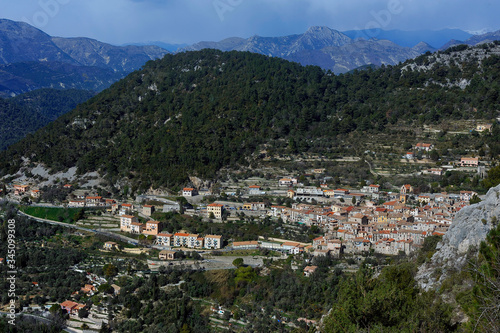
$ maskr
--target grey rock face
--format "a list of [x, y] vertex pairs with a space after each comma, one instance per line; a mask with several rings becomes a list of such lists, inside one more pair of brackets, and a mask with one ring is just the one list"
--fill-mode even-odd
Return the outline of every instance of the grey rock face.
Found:
[[[435, 253], [430, 262], [425, 264], [420, 267], [416, 278], [422, 288], [428, 290], [437, 287], [447, 276], [447, 271], [463, 269], [467, 263], [467, 253], [472, 247], [477, 249], [492, 227], [491, 220], [493, 216], [497, 217], [500, 216], [500, 185], [489, 190], [484, 200], [477, 204], [463, 208], [457, 215], [448, 232], [443, 236], [443, 240], [437, 246], [438, 251]], [[440, 268], [443, 274], [438, 278], [433, 275], [436, 268]]]

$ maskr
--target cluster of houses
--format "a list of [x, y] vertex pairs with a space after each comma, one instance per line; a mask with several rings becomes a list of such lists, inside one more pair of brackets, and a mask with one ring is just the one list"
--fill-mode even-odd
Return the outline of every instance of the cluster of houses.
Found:
[[[86, 284], [78, 291], [72, 292], [72, 296], [79, 294], [83, 294], [87, 296], [92, 296], [97, 293], [97, 288], [101, 283], [92, 281], [94, 275], [87, 273], [87, 277], [92, 284]], [[86, 307], [86, 305], [69, 300], [60, 303], [61, 308], [71, 315], [77, 315], [78, 311]], [[115, 284], [110, 285], [113, 290], [114, 295], [118, 295], [120, 293], [121, 287]]]
[[61, 308], [67, 312], [69, 314], [77, 315], [75, 314], [77, 314], [79, 310], [83, 309], [87, 305], [74, 302], [75, 301], [66, 300], [60, 304]]
[[13, 187], [14, 195], [20, 197], [24, 196], [28, 194], [32, 198], [39, 198], [41, 194], [40, 190], [36, 188], [31, 188], [30, 185], [22, 184], [14, 184]]
[[[459, 195], [443, 193], [432, 195], [423, 195], [415, 196], [421, 206], [409, 207], [406, 203], [409, 196], [413, 194], [413, 187], [407, 184], [402, 186], [398, 195], [380, 205], [376, 205], [370, 201], [362, 206], [343, 204], [336, 204], [319, 206], [304, 203], [291, 205], [293, 207], [277, 206], [272, 206], [269, 213], [273, 217], [280, 218], [286, 223], [296, 223], [319, 227], [326, 234], [314, 240], [312, 250], [314, 255], [324, 255], [328, 254], [337, 255], [342, 251], [349, 253], [359, 253], [371, 250], [380, 253], [396, 255], [401, 252], [409, 253], [422, 245], [426, 237], [433, 235], [444, 235], [451, 224], [456, 213], [465, 206], [469, 205], [469, 201], [476, 193], [472, 191], [461, 191]], [[378, 190], [376, 186], [369, 186], [375, 194]]]
[[106, 199], [100, 196], [80, 196], [76, 198], [78, 199], [73, 200], [69, 200], [68, 205], [68, 207], [76, 208], [93, 207], [109, 207], [117, 203], [114, 199]]
[[[296, 177], [280, 178], [277, 186], [286, 188], [282, 191], [297, 202], [290, 207], [282, 206], [267, 206], [262, 202], [244, 202], [242, 209], [250, 211], [256, 211], [287, 223], [296, 223], [308, 226], [318, 226], [325, 235], [315, 240], [309, 248], [304, 244], [289, 242], [282, 243], [257, 241], [253, 242], [235, 242], [232, 246], [236, 249], [266, 248], [294, 254], [310, 251], [315, 255], [336, 254], [341, 252], [356, 253], [369, 250], [387, 254], [409, 253], [423, 244], [425, 238], [431, 235], [443, 235], [451, 224], [456, 213], [465, 206], [476, 193], [472, 191], [463, 191], [458, 194], [443, 193], [424, 195], [416, 195], [412, 186], [408, 184], [403, 185], [398, 192], [382, 192], [380, 185], [374, 184], [367, 185], [356, 191], [343, 188], [331, 189], [325, 184], [315, 187], [301, 187]], [[162, 232], [163, 227], [161, 222], [152, 219], [143, 224], [133, 213], [142, 209], [142, 216], [152, 217], [156, 206], [146, 205], [136, 207], [129, 203], [118, 203], [114, 200], [82, 193], [69, 203], [73, 207], [93, 207], [106, 206], [110, 212], [118, 214], [120, 218], [120, 231], [139, 235], [154, 236], [155, 244], [160, 246], [196, 249], [222, 249], [222, 235], [208, 235], [204, 236], [179, 232], [170, 234]], [[217, 202], [208, 205], [203, 213], [206, 217], [221, 219], [227, 206]], [[196, 189], [187, 187], [181, 190], [184, 197], [200, 195]], [[462, 166], [478, 165], [478, 158], [462, 158]], [[249, 185], [248, 194], [256, 195], [263, 192], [259, 185]], [[418, 143], [415, 148], [426, 151], [433, 149], [432, 144]], [[30, 187], [26, 185], [15, 185], [16, 191], [27, 193]], [[419, 205], [408, 205], [409, 198]], [[322, 173], [324, 169], [317, 169], [314, 173]], [[431, 168], [430, 172], [443, 172]], [[166, 259], [171, 257], [164, 253]]]
[[[403, 157], [408, 160], [413, 160], [417, 157], [416, 152], [423, 152], [428, 153], [434, 149], [434, 145], [430, 143], [423, 143], [421, 142], [416, 144], [413, 151], [408, 151]], [[460, 161], [456, 161], [453, 165], [460, 167], [479, 167], [479, 157], [461, 157]], [[442, 169], [436, 169], [436, 171], [431, 173], [442, 175]], [[438, 174], [437, 170], [441, 170]]]

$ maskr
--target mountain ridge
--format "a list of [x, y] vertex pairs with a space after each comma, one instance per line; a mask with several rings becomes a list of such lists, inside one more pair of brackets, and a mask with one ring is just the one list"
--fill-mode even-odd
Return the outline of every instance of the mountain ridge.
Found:
[[277, 57], [298, 62], [303, 65], [317, 65], [325, 69], [331, 70], [335, 73], [343, 73], [367, 65], [394, 65], [409, 58], [413, 58], [427, 51], [435, 51], [430, 45], [426, 46], [424, 51], [419, 47], [414, 49], [400, 46], [390, 41], [374, 39], [367, 40], [361, 39], [354, 40], [339, 31], [322, 26], [312, 26], [305, 33], [280, 37], [269, 37], [253, 36], [247, 39], [235, 38], [224, 39], [220, 42], [200, 42], [179, 50], [181, 52], [199, 50], [206, 48], [212, 48], [227, 51], [233, 50], [246, 51]]
[[[387, 30], [378, 29], [372, 30], [353, 30], [342, 32], [323, 26], [312, 26], [302, 34], [297, 34], [279, 37], [269, 37], [253, 36], [248, 38], [232, 37], [224, 39], [218, 42], [212, 41], [202, 41], [180, 49], [178, 52], [193, 51], [209, 48], [225, 51], [247, 51], [298, 62], [303, 65], [316, 65], [338, 74], [347, 72], [370, 65], [378, 66], [385, 65], [395, 65], [408, 59], [412, 59], [426, 52], [434, 52], [438, 50], [433, 44], [438, 45], [440, 51], [456, 45], [465, 44], [473, 46], [479, 43], [500, 40], [500, 31], [478, 35], [474, 35], [458, 29], [445, 29], [436, 31], [426, 30], [417, 31]], [[467, 39], [463, 42], [458, 38]]]
[[[417, 123], [434, 123], [449, 119], [490, 119], [495, 114], [498, 101], [497, 80], [500, 45], [493, 44], [487, 48], [479, 47], [481, 58], [476, 59], [474, 50], [455, 50], [440, 61], [433, 55], [425, 55], [397, 66], [388, 66], [336, 76], [315, 66], [304, 66], [281, 59], [247, 52], [207, 50], [169, 55], [160, 60], [148, 62], [145, 66], [31, 136], [14, 145], [0, 155], [0, 177], [12, 176], [32, 163], [41, 163], [56, 172], [77, 166], [80, 174], [99, 171], [111, 185], [127, 178], [135, 187], [143, 189], [178, 186], [192, 176], [207, 179], [216, 177], [220, 169], [261, 163], [261, 151], [268, 149], [276, 154], [296, 153], [299, 149], [329, 155], [329, 148], [340, 144], [341, 138], [357, 131], [364, 134], [383, 131], [386, 126], [400, 122], [410, 127]], [[469, 60], [460, 62], [460, 52], [467, 52]], [[449, 84], [466, 80], [467, 84], [459, 87]], [[427, 71], [422, 71], [419, 66], [426, 66]]]
[[42, 88], [77, 89], [84, 89], [100, 91], [123, 77], [130, 72], [143, 66], [145, 62], [163, 57], [168, 51], [156, 46], [115, 46], [88, 38], [69, 38], [53, 37], [38, 29], [26, 23], [4, 19], [0, 19], [0, 96], [7, 97]]

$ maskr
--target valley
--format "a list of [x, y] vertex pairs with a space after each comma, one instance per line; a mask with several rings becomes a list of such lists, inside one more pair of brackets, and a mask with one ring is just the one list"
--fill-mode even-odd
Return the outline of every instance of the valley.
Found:
[[[255, 37], [196, 44], [172, 55], [155, 47], [116, 47], [85, 38], [55, 38], [35, 29], [30, 34], [44, 40], [49, 59], [62, 63], [70, 75], [89, 68], [110, 73], [95, 91], [56, 89], [3, 90], [8, 98], [0, 100], [0, 141], [0, 266], [0, 286], [0, 331], [12, 332], [14, 319], [17, 331], [52, 332], [344, 332], [374, 331], [444, 332], [495, 331], [499, 316], [494, 307], [498, 299], [498, 258], [500, 157], [500, 42], [491, 39], [494, 32], [438, 51], [421, 44], [413, 50], [385, 40], [358, 40], [326, 27], [312, 27], [305, 34], [273, 38]], [[353, 55], [351, 64], [312, 66], [308, 59], [314, 49]], [[378, 48], [392, 55], [392, 63], [374, 55], [370, 66], [355, 59]], [[32, 46], [30, 54], [13, 54], [31, 62], [39, 50]], [[14, 30], [16, 24], [4, 19], [0, 26]], [[4, 65], [26, 69], [19, 61]], [[30, 73], [38, 76], [36, 60]]]

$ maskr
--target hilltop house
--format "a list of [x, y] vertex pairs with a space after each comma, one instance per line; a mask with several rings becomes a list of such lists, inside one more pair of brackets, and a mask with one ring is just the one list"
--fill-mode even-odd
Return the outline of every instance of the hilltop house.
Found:
[[144, 228], [144, 224], [143, 224], [139, 222], [133, 222], [130, 224], [130, 228], [129, 232], [135, 234], [141, 234], [143, 232]]
[[22, 195], [26, 193], [29, 189], [29, 185], [15, 185], [13, 186], [14, 190], [14, 194], [17, 195]]
[[119, 250], [118, 249], [118, 244], [116, 242], [108, 241], [104, 243], [103, 248], [104, 250], [108, 250], [109, 251], [115, 249]]
[[463, 167], [477, 167], [479, 163], [479, 158], [477, 157], [462, 157], [460, 161], [460, 166]]
[[460, 200], [463, 201], [470, 201], [474, 195], [477, 195], [477, 193], [473, 191], [460, 191]]
[[149, 217], [154, 213], [155, 209], [155, 207], [151, 205], [144, 205], [142, 211], [143, 214]]
[[74, 314], [78, 313], [79, 310], [85, 307], [85, 305], [84, 304], [80, 304], [72, 301], [67, 300], [60, 304], [61, 308], [67, 312], [69, 314]]
[[192, 197], [197, 195], [197, 192], [195, 188], [183, 188], [182, 192], [182, 196], [185, 197]]
[[317, 270], [318, 266], [306, 266], [303, 271], [304, 272], [304, 276], [309, 277], [311, 275]]
[[173, 246], [178, 247], [187, 247], [188, 243], [189, 234], [185, 233], [175, 233], [174, 236], [173, 242]]
[[417, 143], [416, 147], [414, 147], [418, 150], [429, 151], [433, 149], [434, 147], [435, 146], [429, 143]]
[[492, 124], [479, 124], [477, 125], [475, 130], [478, 132], [489, 131], [491, 131], [492, 127]]
[[173, 235], [172, 234], [164, 233], [158, 233], [156, 236], [156, 244], [164, 246], [168, 246], [168, 247], [172, 246]]
[[89, 207], [94, 207], [101, 206], [104, 201], [102, 197], [100, 196], [88, 196], [85, 198], [86, 206]]
[[155, 236], [159, 234], [159, 230], [161, 230], [161, 222], [157, 221], [149, 220], [151, 221], [147, 221], [144, 229], [142, 232], [143, 234], [150, 235], [155, 235]]
[[261, 191], [261, 187], [258, 185], [251, 185], [250, 187], [249, 185], [248, 194], [251, 195], [259, 195], [264, 194]]
[[206, 235], [204, 239], [204, 247], [207, 249], [221, 249], [222, 245], [222, 236], [218, 235]]
[[159, 254], [159, 260], [175, 260], [177, 253], [176, 251], [170, 250], [161, 250]]
[[130, 232], [132, 227], [132, 223], [138, 223], [138, 221], [137, 217], [130, 215], [121, 215], [120, 218], [120, 230], [126, 232]]
[[223, 204], [213, 203], [207, 206], [207, 213], [209, 217], [211, 212], [212, 214], [213, 212], [214, 217], [218, 219], [220, 219], [222, 218]]

